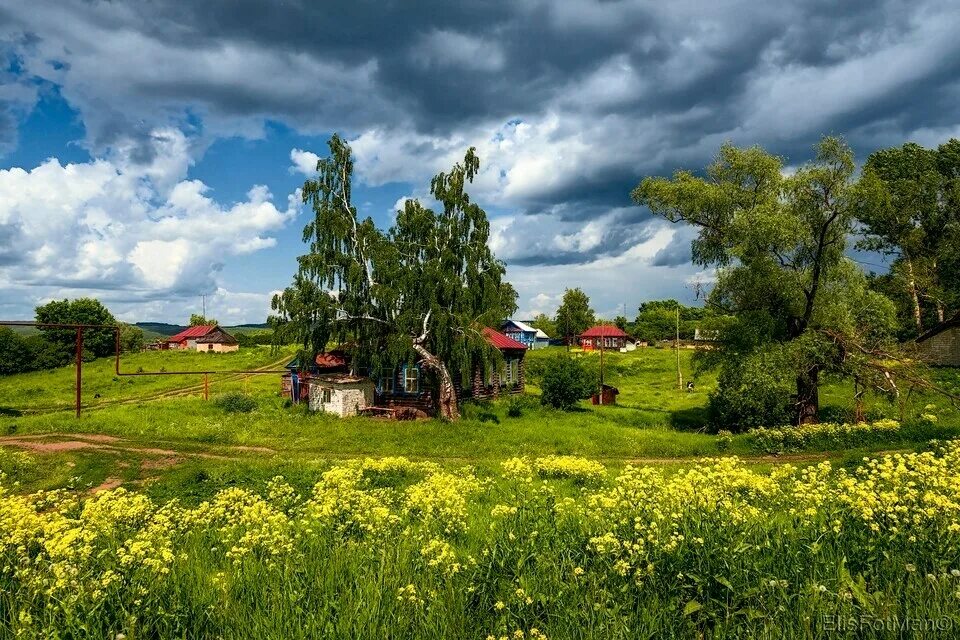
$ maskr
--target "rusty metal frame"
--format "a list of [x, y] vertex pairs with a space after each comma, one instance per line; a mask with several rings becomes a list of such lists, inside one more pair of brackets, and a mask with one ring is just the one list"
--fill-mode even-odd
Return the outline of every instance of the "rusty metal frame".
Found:
[[81, 414], [82, 377], [82, 356], [84, 331], [88, 329], [110, 329], [114, 331], [115, 351], [114, 357], [115, 363], [115, 374], [119, 377], [131, 377], [177, 375], [202, 375], [204, 379], [204, 398], [209, 399], [209, 375], [247, 375], [282, 374], [287, 373], [287, 369], [253, 370], [207, 370], [175, 371], [137, 372], [121, 372], [120, 325], [116, 324], [84, 324], [62, 323], [44, 323], [29, 321], [6, 321], [0, 320], [0, 326], [11, 326], [62, 329], [72, 329], [76, 331], [75, 365], [76, 369], [75, 398], [75, 414], [78, 419]]

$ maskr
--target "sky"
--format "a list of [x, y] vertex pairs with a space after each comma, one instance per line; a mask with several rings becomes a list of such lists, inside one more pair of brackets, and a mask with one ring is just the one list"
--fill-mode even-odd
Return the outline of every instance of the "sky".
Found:
[[861, 162], [874, 150], [911, 140], [930, 147], [960, 135], [960, 19], [955, 2], [928, 0], [835, 3], [825, 0], [791, 2], [582, 0], [516, 0], [322, 3], [308, 0], [209, 0], [187, 3], [170, 0], [33, 0], [28, 3], [0, 3], [0, 319], [29, 319], [36, 304], [62, 297], [97, 296], [122, 320], [183, 323], [206, 302], [208, 313], [226, 324], [264, 322], [272, 295], [292, 280], [308, 214], [297, 193], [335, 131], [350, 141], [356, 160], [354, 199], [360, 213], [386, 229], [404, 198], [426, 198], [431, 175], [448, 168], [476, 146], [482, 169], [470, 192], [491, 219], [491, 245], [519, 294], [517, 318], [555, 311], [565, 288], [581, 287], [600, 316], [634, 315], [641, 301], [669, 297], [693, 302], [698, 283], [709, 283], [712, 274], [690, 263], [691, 228], [671, 225], [630, 202], [629, 191], [645, 176], [705, 167], [723, 142], [766, 147], [794, 167], [810, 159], [813, 146], [824, 134], [845, 136]]

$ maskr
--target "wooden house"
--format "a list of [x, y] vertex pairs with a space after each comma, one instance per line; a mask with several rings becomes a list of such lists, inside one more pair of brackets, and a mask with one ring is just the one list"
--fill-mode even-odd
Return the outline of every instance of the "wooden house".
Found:
[[[502, 395], [523, 393], [525, 385], [525, 355], [528, 348], [522, 343], [489, 327], [483, 327], [483, 334], [488, 343], [501, 352], [503, 361], [498, 367], [476, 368], [469, 379], [470, 383], [465, 388], [459, 373], [451, 372], [459, 401], [470, 399], [491, 399]], [[391, 408], [407, 407], [432, 416], [436, 411], [436, 403], [431, 391], [423, 383], [420, 363], [414, 363], [382, 371], [376, 376], [377, 388], [376, 405]]]
[[502, 324], [501, 330], [503, 334], [522, 344], [528, 349], [541, 348], [549, 344], [549, 338], [546, 333], [521, 321], [509, 319]]
[[[370, 373], [365, 377], [371, 381], [374, 391], [374, 401], [363, 408], [374, 412], [382, 411], [410, 417], [434, 415], [436, 411], [436, 399], [419, 363], [410, 363]], [[523, 344], [486, 326], [482, 331], [487, 342], [501, 352], [502, 362], [496, 367], [476, 368], [469, 378], [469, 384], [464, 386], [459, 372], [450, 372], [453, 378], [458, 400], [492, 398], [502, 395], [523, 393], [525, 380], [525, 367], [524, 360], [527, 349]], [[335, 350], [317, 356], [316, 362], [309, 367], [302, 367], [296, 359], [285, 367], [291, 372], [282, 376], [281, 394], [295, 402], [313, 402], [314, 387], [325, 385], [319, 379], [327, 379], [334, 374], [343, 375], [350, 370], [347, 354]]]
[[577, 337], [577, 341], [584, 350], [605, 349], [626, 349], [628, 340], [632, 342], [628, 334], [614, 325], [597, 325], [588, 329]]
[[945, 366], [956, 367], [960, 366], [960, 312], [953, 317], [931, 328], [916, 339], [917, 354], [920, 359], [933, 366]]

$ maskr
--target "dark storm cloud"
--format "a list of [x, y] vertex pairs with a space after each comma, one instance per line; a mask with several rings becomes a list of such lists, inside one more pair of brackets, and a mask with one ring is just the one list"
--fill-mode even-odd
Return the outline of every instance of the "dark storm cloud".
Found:
[[[399, 149], [396, 175], [382, 168], [380, 182], [405, 181], [414, 165], [427, 177], [442, 166], [435, 139], [444, 147], [482, 143], [513, 118], [534, 125], [554, 117], [556, 126], [539, 129], [494, 160], [511, 181], [500, 204], [539, 218], [541, 235], [563, 237], [570, 223], [594, 220], [600, 211], [624, 208], [616, 232], [584, 249], [561, 251], [549, 242], [535, 242], [516, 253], [516, 264], [568, 264], [625, 251], [643, 234], [648, 216], [630, 205], [629, 192], [643, 175], [668, 175], [678, 168], [702, 169], [723, 141], [762, 145], [797, 165], [810, 157], [812, 146], [823, 133], [847, 135], [861, 159], [876, 148], [921, 135], [928, 144], [959, 129], [960, 21], [951, 2], [881, 0], [851, 4], [811, 0], [793, 3], [588, 1], [384, 2], [317, 3], [307, 1], [225, 0], [185, 3], [172, 0], [108, 3], [68, 0], [0, 10], [0, 36], [24, 59], [23, 72], [63, 85], [63, 95], [81, 110], [92, 148], [130, 140], [144, 148], [131, 156], [145, 163], [154, 159], [149, 133], [156, 124], [182, 124], [195, 115], [205, 135], [257, 135], [266, 119], [277, 119], [307, 133], [340, 130], [353, 137], [375, 129]], [[690, 257], [679, 239], [656, 255], [653, 264], [674, 265]], [[555, 164], [539, 173], [518, 161], [523, 148]], [[0, 110], [0, 144], [9, 129]]]

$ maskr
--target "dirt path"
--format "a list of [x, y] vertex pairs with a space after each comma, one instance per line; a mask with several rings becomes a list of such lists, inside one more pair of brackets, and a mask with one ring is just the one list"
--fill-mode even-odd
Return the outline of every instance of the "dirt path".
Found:
[[146, 446], [128, 441], [118, 437], [102, 434], [62, 433], [49, 433], [0, 437], [0, 446], [9, 446], [41, 454], [48, 454], [81, 450], [135, 454], [147, 457], [163, 459], [162, 467], [172, 466], [171, 461], [179, 461], [186, 458], [198, 458], [224, 460], [242, 459], [245, 454], [276, 454], [275, 450], [265, 447], [224, 445], [220, 448], [230, 453], [226, 454], [171, 448], [171, 444], [166, 442], [156, 443], [164, 446]]

